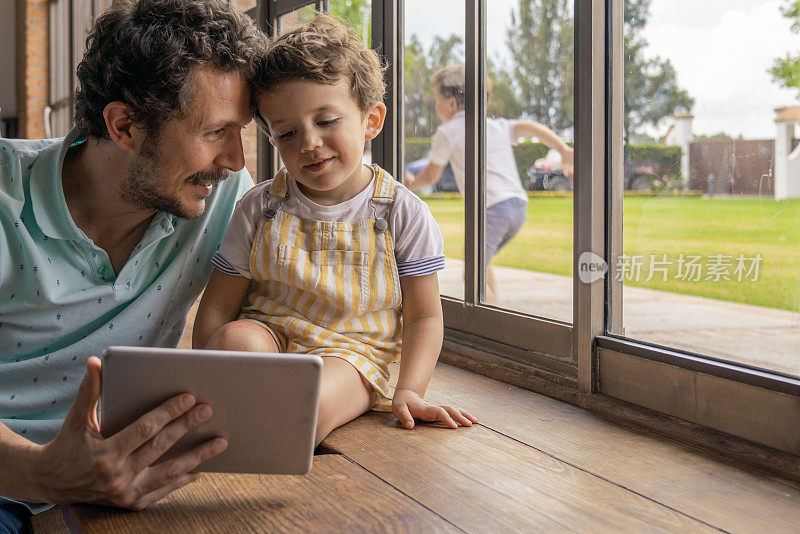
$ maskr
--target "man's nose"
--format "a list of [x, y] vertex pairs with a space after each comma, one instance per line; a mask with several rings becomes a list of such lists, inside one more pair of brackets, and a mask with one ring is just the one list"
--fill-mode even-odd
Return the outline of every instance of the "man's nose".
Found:
[[218, 167], [225, 168], [234, 172], [241, 170], [245, 166], [245, 161], [242, 141], [241, 130], [237, 129], [233, 134], [229, 135], [223, 145], [222, 150], [218, 155], [215, 162]]

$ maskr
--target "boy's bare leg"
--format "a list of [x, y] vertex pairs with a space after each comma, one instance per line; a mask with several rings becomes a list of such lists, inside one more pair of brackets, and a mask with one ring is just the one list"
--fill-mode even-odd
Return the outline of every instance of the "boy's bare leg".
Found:
[[206, 345], [206, 349], [258, 352], [280, 352], [279, 348], [273, 336], [265, 329], [252, 321], [238, 320], [223, 325], [212, 334]]
[[486, 282], [485, 289], [485, 293], [486, 303], [496, 305], [497, 303], [496, 281], [493, 269], [491, 265], [487, 265], [485, 271]]
[[372, 395], [371, 386], [365, 383], [358, 371], [347, 361], [337, 357], [324, 357], [316, 434], [316, 446], [320, 443], [332, 430], [352, 420], [367, 411], [372, 403]]
[[[372, 389], [350, 363], [338, 357], [324, 357], [316, 432], [316, 446], [333, 430], [366, 412], [372, 404]], [[255, 352], [278, 352], [279, 349], [274, 339], [267, 330], [251, 321], [240, 321], [229, 322], [214, 332], [206, 345], [207, 349], [248, 351]]]

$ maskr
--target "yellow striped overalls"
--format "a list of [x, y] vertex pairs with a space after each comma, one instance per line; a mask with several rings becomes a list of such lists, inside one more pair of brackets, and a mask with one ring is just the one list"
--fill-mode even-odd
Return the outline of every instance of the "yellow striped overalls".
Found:
[[[289, 195], [286, 172], [283, 168], [276, 176], [265, 194], [268, 202], [255, 236], [250, 255], [251, 285], [240, 317], [259, 321], [271, 331], [283, 352], [315, 354], [321, 356], [336, 356], [349, 361], [372, 386], [376, 395], [375, 409], [389, 411], [388, 366], [399, 358], [401, 343], [401, 292], [392, 237], [388, 227], [388, 216], [376, 217], [352, 223], [305, 220], [281, 209], [281, 204]], [[377, 165], [373, 165], [374, 190], [371, 202], [375, 204], [393, 203], [394, 179]]]

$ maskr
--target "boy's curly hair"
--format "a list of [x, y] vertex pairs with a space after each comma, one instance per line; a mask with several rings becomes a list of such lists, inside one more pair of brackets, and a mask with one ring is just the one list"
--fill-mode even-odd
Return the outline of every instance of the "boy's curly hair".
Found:
[[[295, 79], [311, 80], [326, 84], [334, 84], [344, 78], [349, 79], [352, 95], [362, 112], [367, 112], [374, 103], [382, 101], [385, 90], [383, 75], [385, 66], [376, 52], [366, 47], [352, 27], [342, 21], [319, 12], [314, 19], [275, 39], [270, 43], [268, 51], [259, 64], [256, 77], [256, 92], [267, 92], [282, 82]], [[260, 118], [260, 114], [255, 115], [262, 128], [266, 126]]]
[[129, 106], [131, 119], [156, 137], [167, 120], [185, 116], [192, 95], [194, 67], [210, 67], [228, 71], [239, 71], [251, 85], [255, 75], [256, 60], [264, 55], [267, 38], [249, 18], [225, 0], [118, 0], [97, 19], [86, 41], [86, 51], [77, 69], [78, 87], [75, 98], [75, 119], [78, 126], [86, 135], [96, 138], [109, 138], [103, 114], [105, 106], [112, 101], [122, 101]]

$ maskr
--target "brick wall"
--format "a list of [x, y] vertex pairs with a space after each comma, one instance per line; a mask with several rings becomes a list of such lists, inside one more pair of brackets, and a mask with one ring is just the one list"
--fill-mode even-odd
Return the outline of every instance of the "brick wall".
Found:
[[257, 135], [256, 137], [257, 127], [255, 121], [251, 121], [245, 129], [242, 135], [244, 153], [245, 157], [245, 164], [247, 169], [254, 180], [257, 180]]
[[[251, 122], [244, 131], [242, 136], [246, 167], [254, 180], [257, 179], [257, 139], [256, 135], [257, 129], [255, 122]], [[238, 9], [244, 12], [256, 7], [256, 0], [237, 0], [236, 3]]]
[[16, 0], [17, 76], [17, 105], [19, 121], [19, 136], [23, 138], [45, 138], [43, 111], [49, 102], [48, 51], [49, 0]]

